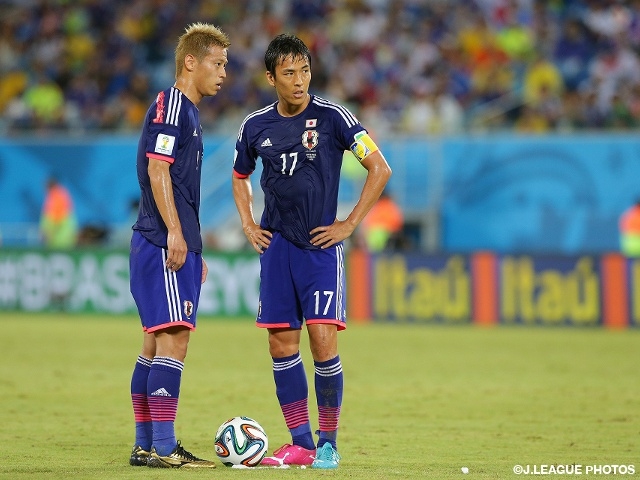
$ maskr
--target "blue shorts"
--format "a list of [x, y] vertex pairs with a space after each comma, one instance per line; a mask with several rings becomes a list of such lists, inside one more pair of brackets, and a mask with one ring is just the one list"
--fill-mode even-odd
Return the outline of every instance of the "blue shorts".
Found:
[[261, 269], [260, 278], [260, 300], [256, 323], [259, 328], [288, 328], [301, 329], [304, 320], [308, 324], [336, 324], [339, 330], [346, 329], [346, 310], [344, 256], [344, 246], [340, 244], [321, 250], [307, 250], [299, 248], [275, 232], [268, 247], [260, 256]]
[[137, 231], [133, 231], [130, 249], [130, 289], [137, 306], [144, 331], [151, 332], [174, 326], [185, 326], [193, 330], [196, 324], [196, 315], [201, 288], [202, 264], [202, 254], [191, 252], [187, 253], [186, 263], [175, 273], [164, 266], [167, 258], [167, 250], [152, 244], [142, 235]]

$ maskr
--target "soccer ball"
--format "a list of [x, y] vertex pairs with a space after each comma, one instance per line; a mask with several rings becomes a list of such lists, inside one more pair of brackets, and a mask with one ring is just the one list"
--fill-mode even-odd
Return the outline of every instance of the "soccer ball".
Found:
[[215, 438], [215, 447], [216, 453], [221, 462], [226, 466], [241, 466], [252, 467], [258, 465], [265, 455], [268, 448], [268, 437], [264, 430], [258, 422], [248, 417], [240, 416], [229, 419], [221, 424], [216, 433]]

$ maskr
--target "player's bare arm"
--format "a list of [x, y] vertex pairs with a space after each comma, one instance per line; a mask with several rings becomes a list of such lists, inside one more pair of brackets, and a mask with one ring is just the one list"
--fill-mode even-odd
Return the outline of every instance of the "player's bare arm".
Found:
[[149, 159], [148, 171], [153, 194], [157, 206], [161, 216], [168, 230], [167, 241], [168, 252], [166, 263], [167, 268], [177, 272], [185, 263], [188, 249], [183, 234], [174, 199], [172, 183], [169, 171], [170, 163], [161, 160]]
[[326, 248], [346, 239], [350, 236], [378, 199], [386, 185], [391, 175], [391, 169], [386, 160], [380, 151], [376, 150], [362, 160], [361, 163], [368, 172], [359, 200], [347, 218], [343, 221], [337, 219], [334, 223], [328, 226], [321, 226], [314, 229], [310, 232], [312, 237], [311, 242], [314, 246], [319, 246], [322, 248]]
[[256, 252], [260, 253], [269, 246], [272, 237], [272, 233], [261, 228], [255, 221], [253, 215], [253, 196], [251, 183], [249, 177], [243, 178], [239, 178], [234, 175], [232, 177], [232, 189], [234, 198], [241, 220], [243, 230], [249, 242]]

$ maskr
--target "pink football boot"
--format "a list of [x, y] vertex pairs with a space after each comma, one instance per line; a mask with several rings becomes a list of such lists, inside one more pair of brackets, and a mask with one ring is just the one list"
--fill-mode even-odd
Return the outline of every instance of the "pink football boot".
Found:
[[308, 450], [296, 445], [286, 444], [275, 450], [272, 456], [263, 458], [260, 464], [262, 466], [273, 466], [292, 465], [307, 466], [312, 464], [315, 458], [316, 450]]

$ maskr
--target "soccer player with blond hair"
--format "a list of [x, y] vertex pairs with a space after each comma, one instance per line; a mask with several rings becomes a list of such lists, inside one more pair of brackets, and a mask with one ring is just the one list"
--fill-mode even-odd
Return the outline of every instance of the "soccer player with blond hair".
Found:
[[203, 23], [189, 25], [175, 48], [176, 80], [174, 85], [159, 93], [147, 112], [142, 128], [137, 155], [137, 173], [140, 190], [139, 214], [133, 229], [130, 251], [130, 288], [139, 312], [143, 330], [143, 346], [134, 368], [131, 383], [131, 396], [135, 419], [135, 442], [130, 458], [130, 465], [164, 468], [214, 468], [216, 463], [198, 458], [183, 448], [175, 435], [174, 426], [178, 405], [181, 379], [190, 333], [196, 326], [196, 318], [201, 287], [207, 276], [207, 267], [202, 256], [202, 243], [199, 218], [200, 192], [203, 152], [203, 135], [197, 106], [203, 98], [218, 94], [226, 77], [227, 54], [230, 43], [227, 35], [215, 26]]

